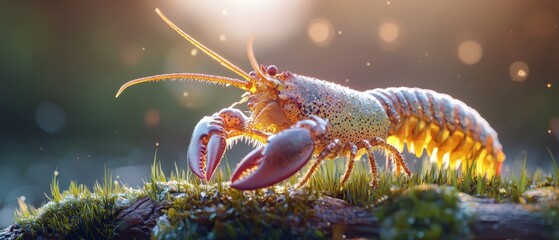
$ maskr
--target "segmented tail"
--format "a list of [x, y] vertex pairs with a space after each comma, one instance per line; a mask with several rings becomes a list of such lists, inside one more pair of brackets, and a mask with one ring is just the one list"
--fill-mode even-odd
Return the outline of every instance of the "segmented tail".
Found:
[[463, 170], [473, 167], [474, 172], [478, 175], [484, 175], [488, 177], [500, 174], [502, 163], [506, 158], [496, 132], [479, 113], [462, 102], [447, 95], [424, 89], [400, 87], [398, 88], [376, 89], [367, 92], [375, 97], [384, 107], [391, 121], [387, 142], [395, 146], [402, 152], [405, 143], [409, 151], [420, 157], [425, 149], [431, 160], [438, 163], [439, 167], [446, 165], [450, 167], [458, 167], [461, 162]]

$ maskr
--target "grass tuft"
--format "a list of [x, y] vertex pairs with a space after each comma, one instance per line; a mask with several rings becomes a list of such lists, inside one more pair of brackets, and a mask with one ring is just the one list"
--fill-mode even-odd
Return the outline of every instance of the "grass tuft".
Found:
[[15, 212], [16, 223], [24, 229], [25, 237], [33, 239], [37, 238], [56, 239], [111, 239], [114, 227], [111, 222], [116, 213], [118, 203], [116, 197], [123, 194], [127, 198], [138, 198], [137, 192], [120, 186], [117, 182], [113, 182], [111, 173], [106, 168], [104, 178], [102, 183], [95, 182], [93, 193], [85, 186], [72, 181], [64, 192], [60, 192], [59, 183], [57, 179], [56, 171], [52, 181], [50, 201], [38, 209], [36, 209], [26, 204], [22, 199], [18, 199], [19, 207]]

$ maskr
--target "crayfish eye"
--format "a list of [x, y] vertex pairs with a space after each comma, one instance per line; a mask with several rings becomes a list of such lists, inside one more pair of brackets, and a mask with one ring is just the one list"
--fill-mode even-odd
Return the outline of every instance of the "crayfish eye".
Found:
[[266, 71], [269, 76], [274, 76], [278, 73], [278, 69], [275, 65], [271, 65], [267, 67]]

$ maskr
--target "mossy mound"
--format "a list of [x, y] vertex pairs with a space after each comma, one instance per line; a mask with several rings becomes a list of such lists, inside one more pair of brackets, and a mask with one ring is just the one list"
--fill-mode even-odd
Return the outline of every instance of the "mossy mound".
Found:
[[471, 214], [461, 208], [457, 190], [453, 187], [430, 185], [421, 185], [405, 190], [396, 193], [383, 202], [376, 213], [382, 223], [380, 235], [382, 239], [469, 239], [473, 236], [469, 226], [473, 219]]
[[[170, 206], [159, 219], [153, 231], [152, 239], [283, 239], [287, 238], [294, 239], [319, 239], [325, 237], [322, 232], [312, 227], [312, 221], [314, 217], [313, 207], [317, 199], [317, 195], [309, 192], [278, 187], [265, 189], [258, 191], [248, 191], [242, 192], [231, 189], [224, 184], [220, 187], [203, 185], [197, 187], [187, 183], [177, 183], [169, 185], [169, 193], [166, 199]], [[179, 192], [179, 188], [185, 190]]]

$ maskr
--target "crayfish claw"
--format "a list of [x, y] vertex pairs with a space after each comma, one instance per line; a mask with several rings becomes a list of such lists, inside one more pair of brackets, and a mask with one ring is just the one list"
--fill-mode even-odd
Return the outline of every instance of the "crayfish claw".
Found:
[[195, 126], [188, 150], [187, 157], [190, 169], [196, 176], [207, 181], [209, 181], [213, 175], [226, 149], [226, 133], [224, 129], [221, 125], [221, 119], [218, 117], [211, 116], [213, 117], [205, 117]]
[[267, 146], [262, 146], [257, 148], [247, 155], [238, 165], [232, 174], [231, 183], [231, 187], [241, 190], [252, 190], [270, 186], [280, 182], [290, 177], [302, 168], [312, 156], [314, 149], [314, 141], [308, 129], [302, 128], [291, 128], [270, 137]]

